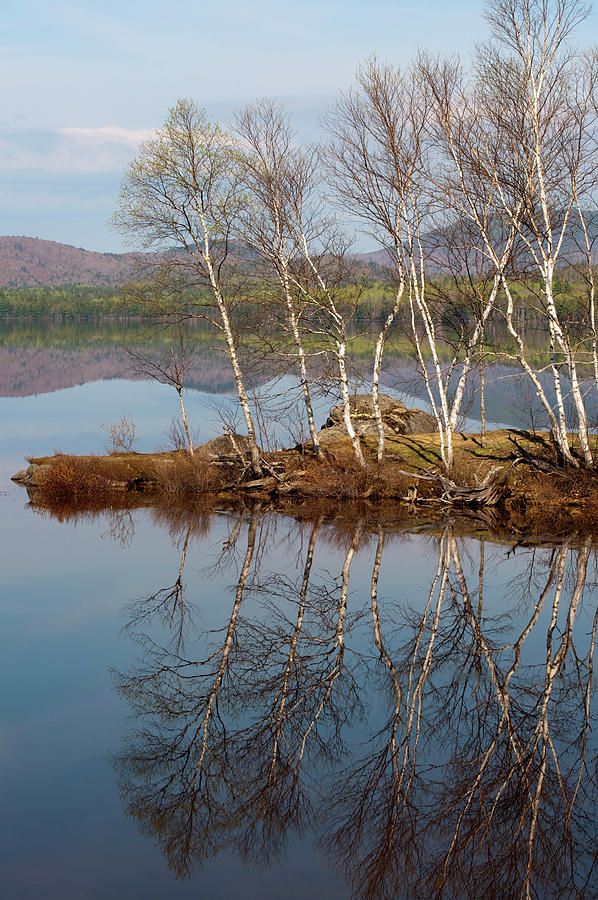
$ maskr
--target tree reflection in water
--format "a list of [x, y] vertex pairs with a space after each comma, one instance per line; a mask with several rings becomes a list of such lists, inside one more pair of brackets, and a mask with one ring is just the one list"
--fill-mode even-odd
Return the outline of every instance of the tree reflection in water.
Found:
[[[378, 597], [387, 544], [395, 538], [379, 528], [376, 535], [360, 520], [337, 530], [320, 518], [309, 525], [295, 578], [268, 570], [267, 549], [275, 543], [279, 521], [254, 509], [248, 518], [237, 520], [223, 549], [223, 564], [235, 563], [237, 578], [228, 617], [218, 632], [199, 633], [192, 642], [183, 640], [186, 610], [182, 577], [191, 532], [178, 523], [182, 563], [174, 584], [137, 603], [130, 610], [130, 629], [142, 642], [144, 626], [158, 611], [169, 639], [159, 642], [146, 635], [140, 668], [117, 676], [117, 686], [139, 717], [140, 727], [114, 761], [126, 807], [145, 833], [157, 840], [172, 870], [181, 877], [225, 847], [264, 866], [275, 859], [290, 839], [316, 827], [317, 839], [358, 898], [589, 898], [597, 896], [595, 808], [597, 781], [596, 745], [591, 742], [593, 669], [598, 613], [594, 594], [580, 617], [582, 597], [594, 555], [590, 542], [568, 541], [552, 549], [523, 549], [526, 567], [510, 585], [505, 610], [487, 612], [484, 594], [493, 578], [481, 542], [457, 539], [451, 523], [428, 541], [436, 556], [424, 598]], [[368, 601], [350, 591], [352, 563], [360, 549], [359, 566], [370, 565], [371, 581]], [[319, 565], [318, 548], [340, 558], [338, 576]]]

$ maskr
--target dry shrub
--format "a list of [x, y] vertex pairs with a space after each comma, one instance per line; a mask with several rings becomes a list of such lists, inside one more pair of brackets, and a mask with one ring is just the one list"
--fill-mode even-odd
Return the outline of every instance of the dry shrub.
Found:
[[385, 459], [381, 465], [376, 459], [367, 459], [365, 467], [360, 467], [351, 451], [342, 451], [335, 448], [334, 452], [327, 448], [322, 459], [299, 457], [286, 467], [289, 474], [295, 469], [301, 470], [301, 477], [297, 480], [306, 487], [305, 494], [343, 500], [396, 500], [404, 497], [413, 485], [418, 484], [417, 480], [402, 471], [404, 465], [401, 461]]
[[[497, 460], [489, 459], [477, 458], [467, 451], [455, 452], [452, 466], [448, 477], [457, 486], [463, 488], [476, 488], [493, 469], [502, 462], [498, 463]], [[441, 467], [438, 467], [438, 471], [442, 472]]]
[[542, 522], [548, 529], [553, 528], [579, 526], [589, 527], [598, 524], [598, 480], [594, 471], [578, 470], [559, 475], [544, 473], [528, 473], [524, 481], [519, 472], [521, 494], [524, 498], [528, 518], [533, 518], [537, 526]]
[[109, 434], [104, 445], [107, 453], [127, 453], [131, 451], [135, 443], [136, 426], [131, 416], [123, 414], [119, 420], [110, 425], [102, 425], [102, 428]]
[[58, 455], [51, 467], [41, 479], [38, 489], [45, 501], [50, 505], [60, 505], [77, 502], [99, 501], [111, 487], [110, 481], [96, 471], [91, 460], [82, 460], [74, 456], [66, 455]]
[[353, 499], [362, 498], [371, 494], [375, 483], [378, 479], [378, 470], [367, 466], [362, 468], [351, 455], [339, 455], [329, 452], [321, 460], [313, 459], [304, 468], [305, 474], [302, 478], [302, 483], [310, 486], [311, 492], [326, 497], [333, 497], [341, 499]]
[[208, 454], [198, 450], [192, 455], [186, 451], [178, 451], [168, 458], [156, 461], [152, 468], [152, 474], [158, 488], [165, 491], [186, 494], [206, 493], [212, 491], [218, 490], [221, 484], [221, 478], [212, 465]]

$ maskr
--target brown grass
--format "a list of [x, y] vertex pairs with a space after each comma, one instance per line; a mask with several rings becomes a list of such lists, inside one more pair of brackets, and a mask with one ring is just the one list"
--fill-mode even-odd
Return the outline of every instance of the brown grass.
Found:
[[131, 497], [142, 492], [198, 496], [218, 491], [229, 474], [213, 467], [207, 454], [197, 452], [192, 456], [186, 451], [150, 454], [111, 454], [107, 456], [78, 456], [63, 454], [30, 460], [47, 468], [35, 489], [36, 499], [54, 512], [63, 511], [69, 506], [78, 511], [99, 509], [108, 504], [129, 506]]
[[314, 457], [307, 460], [299, 458], [286, 465], [291, 479], [293, 471], [297, 472], [297, 479], [305, 493], [310, 496], [346, 501], [361, 500], [376, 500], [403, 497], [408, 488], [411, 479], [399, 472], [400, 466], [390, 463], [381, 466], [376, 462], [369, 460], [364, 468], [359, 465], [350, 451], [335, 448], [334, 452], [328, 451], [321, 461]]
[[514, 470], [511, 485], [512, 495], [508, 505], [513, 525], [523, 531], [533, 528], [534, 532], [555, 535], [579, 532], [598, 531], [598, 479], [594, 471], [584, 470], [566, 471], [559, 475], [531, 471], [526, 467], [518, 467]]
[[192, 457], [186, 450], [171, 454], [170, 458], [157, 459], [151, 467], [152, 477], [158, 490], [172, 493], [187, 494], [202, 494], [217, 491], [223, 486], [223, 475], [211, 465], [209, 454], [196, 450]]
[[111, 487], [111, 483], [95, 466], [93, 460], [62, 454], [56, 457], [50, 469], [45, 473], [40, 482], [39, 489], [48, 503], [57, 506], [73, 501], [89, 501], [101, 499]]

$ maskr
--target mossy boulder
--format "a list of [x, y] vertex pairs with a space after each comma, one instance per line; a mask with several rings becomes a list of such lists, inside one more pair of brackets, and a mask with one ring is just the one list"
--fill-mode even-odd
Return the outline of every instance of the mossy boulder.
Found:
[[[382, 392], [379, 396], [379, 402], [386, 438], [391, 439], [399, 435], [420, 434], [432, 433], [437, 431], [436, 421], [432, 415], [422, 410], [408, 408], [400, 401]], [[377, 430], [371, 394], [357, 394], [351, 398], [350, 403], [353, 425], [358, 436], [377, 438]], [[332, 409], [326, 422], [318, 436], [322, 444], [334, 441], [346, 436], [343, 414], [343, 404], [339, 403]]]
[[205, 452], [211, 457], [218, 457], [222, 455], [227, 455], [236, 454], [237, 452], [246, 453], [250, 450], [250, 445], [248, 436], [234, 433], [227, 433], [216, 437], [200, 445], [197, 449]]

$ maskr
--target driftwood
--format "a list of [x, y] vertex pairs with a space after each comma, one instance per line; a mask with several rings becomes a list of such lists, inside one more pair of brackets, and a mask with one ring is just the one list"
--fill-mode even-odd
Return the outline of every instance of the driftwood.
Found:
[[[421, 474], [400, 470], [402, 474], [415, 479], [434, 481], [442, 485], [443, 492], [438, 501], [446, 504], [479, 507], [496, 506], [503, 502], [508, 492], [508, 471], [501, 467], [494, 467], [476, 487], [460, 487], [446, 476], [435, 473]], [[413, 503], [417, 502], [417, 490], [416, 488], [405, 498]], [[426, 502], [430, 502], [429, 498]]]
[[444, 492], [441, 498], [442, 502], [472, 506], [497, 506], [504, 500], [508, 492], [508, 470], [495, 466], [475, 488], [466, 488], [460, 487], [444, 476], [439, 474], [438, 478], [444, 488]]
[[[495, 466], [475, 487], [465, 487], [459, 486], [446, 476], [435, 473], [422, 474], [411, 472], [401, 472], [411, 478], [433, 481], [441, 485], [442, 489], [441, 496], [434, 498], [418, 498], [417, 486], [412, 486], [402, 499], [411, 503], [439, 503], [455, 507], [482, 508], [497, 507], [503, 502], [508, 493], [508, 470]], [[243, 482], [243, 488], [252, 491], [263, 491], [282, 496], [297, 494], [304, 496], [322, 496], [322, 489], [301, 479], [307, 473], [302, 470], [285, 473], [279, 475], [273, 470], [271, 476]], [[365, 501], [374, 492], [371, 486], [358, 498]]]

